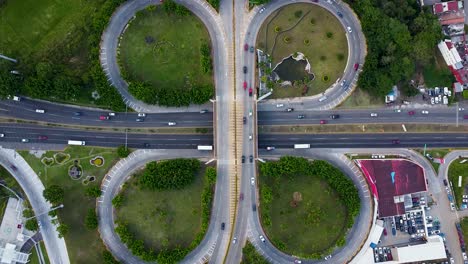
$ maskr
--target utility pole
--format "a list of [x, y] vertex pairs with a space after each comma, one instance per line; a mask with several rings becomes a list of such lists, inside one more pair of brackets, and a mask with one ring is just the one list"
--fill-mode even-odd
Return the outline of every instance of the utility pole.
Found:
[[31, 217], [25, 219], [25, 221], [26, 221], [33, 218], [37, 218], [37, 217], [48, 213], [57, 209], [65, 207], [63, 206], [65, 205], [61, 204], [48, 210], [44, 212]]

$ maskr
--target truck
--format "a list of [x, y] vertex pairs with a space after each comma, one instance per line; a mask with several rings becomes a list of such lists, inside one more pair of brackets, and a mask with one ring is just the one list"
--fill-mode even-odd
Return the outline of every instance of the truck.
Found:
[[306, 149], [310, 148], [310, 144], [294, 144], [294, 148], [297, 149]]
[[213, 146], [211, 145], [198, 145], [197, 148], [199, 150], [211, 150], [209, 151], [213, 150]]
[[72, 140], [68, 140], [68, 145], [78, 145], [83, 146], [85, 145], [85, 141]]

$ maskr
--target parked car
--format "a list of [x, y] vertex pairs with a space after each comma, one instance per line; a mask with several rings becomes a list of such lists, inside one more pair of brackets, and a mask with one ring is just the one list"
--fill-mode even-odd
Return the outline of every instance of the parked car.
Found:
[[242, 159], [241, 157], [242, 160], [242, 163], [245, 163], [245, 155], [242, 155]]
[[286, 111], [289, 112], [293, 112], [294, 110], [294, 108], [287, 108]]
[[243, 85], [244, 90], [246, 90], [247, 86], [247, 82], [245, 81], [244, 80]]
[[221, 224], [221, 230], [225, 230], [225, 224], [223, 221]]
[[249, 158], [249, 162], [252, 163], [253, 161], [253, 155], [250, 155]]
[[251, 46], [250, 48], [250, 52], [253, 53], [254, 53], [254, 49], [255, 50], [254, 46]]
[[357, 71], [359, 69], [359, 65], [360, 64], [356, 63], [354, 65], [354, 70]]
[[262, 236], [264, 235], [260, 235], [259, 237], [262, 242], [265, 242], [266, 241], [264, 237]]
[[249, 91], [249, 96], [252, 96], [253, 92], [253, 90], [250, 86]]
[[47, 136], [41, 135], [37, 137], [39, 138], [37, 139], [42, 140], [46, 140], [49, 138]]
[[352, 31], [351, 27], [348, 26], [347, 29], [348, 32], [351, 33], [352, 33]]
[[248, 51], [249, 47], [249, 46], [246, 42], [244, 45], [244, 50], [247, 51]]

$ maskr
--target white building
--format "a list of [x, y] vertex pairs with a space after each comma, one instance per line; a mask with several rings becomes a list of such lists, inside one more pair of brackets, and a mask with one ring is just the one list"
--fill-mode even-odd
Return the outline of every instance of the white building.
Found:
[[450, 40], [444, 40], [446, 41], [441, 41], [438, 45], [438, 47], [447, 65], [452, 68], [457, 70], [463, 68], [462, 60], [458, 52]]

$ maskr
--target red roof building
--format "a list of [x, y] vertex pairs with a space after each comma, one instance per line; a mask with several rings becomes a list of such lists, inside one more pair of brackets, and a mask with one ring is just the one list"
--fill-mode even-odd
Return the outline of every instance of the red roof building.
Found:
[[385, 160], [369, 159], [367, 160], [356, 160], [357, 164], [361, 169], [366, 178], [371, 190], [378, 201], [379, 213], [379, 217], [386, 217], [400, 215], [405, 213], [404, 196], [427, 191], [426, 181], [423, 168], [417, 164], [411, 161], [403, 159], [395, 159]]
[[446, 12], [455, 11], [462, 8], [462, 3], [458, 1], [451, 1], [449, 2], [437, 3], [433, 5], [433, 10], [434, 14], [438, 14]]

